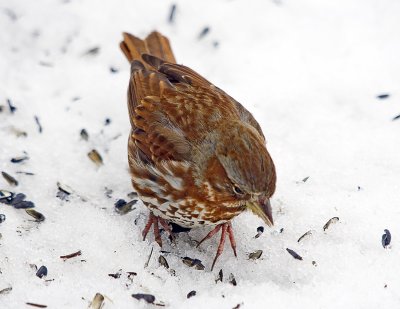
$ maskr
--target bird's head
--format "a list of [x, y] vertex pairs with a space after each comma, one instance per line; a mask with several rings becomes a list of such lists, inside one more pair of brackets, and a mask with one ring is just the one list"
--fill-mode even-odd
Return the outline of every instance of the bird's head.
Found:
[[276, 178], [275, 166], [266, 148], [265, 141], [254, 127], [238, 121], [226, 127], [221, 129], [219, 138], [220, 142], [216, 145], [215, 152], [217, 163], [221, 168], [221, 172], [219, 178], [214, 180], [219, 183], [214, 183], [213, 187], [218, 187], [218, 190], [226, 196], [230, 196], [240, 204], [244, 206], [263, 219], [268, 226], [273, 226], [272, 212], [269, 199], [273, 194], [275, 190]]

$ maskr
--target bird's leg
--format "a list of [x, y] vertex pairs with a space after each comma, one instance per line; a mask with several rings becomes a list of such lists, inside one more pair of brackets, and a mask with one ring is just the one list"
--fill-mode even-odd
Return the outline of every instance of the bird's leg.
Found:
[[153, 230], [156, 242], [162, 247], [162, 242], [160, 233], [159, 228], [159, 222], [161, 225], [171, 236], [173, 239], [172, 230], [165, 219], [157, 217], [151, 211], [149, 217], [149, 218], [145, 227], [142, 233], [143, 239], [144, 241], [146, 237], [152, 226], [153, 226]]
[[228, 232], [228, 234], [232, 249], [236, 258], [237, 254], [236, 253], [236, 243], [234, 237], [232, 226], [230, 222], [220, 224], [217, 226], [211, 231], [198, 243], [197, 247], [205, 241], [213, 236], [222, 228], [221, 237], [219, 245], [217, 251], [217, 253], [214, 259], [211, 270], [213, 270], [215, 264], [219, 256], [222, 254], [224, 247], [226, 235]]

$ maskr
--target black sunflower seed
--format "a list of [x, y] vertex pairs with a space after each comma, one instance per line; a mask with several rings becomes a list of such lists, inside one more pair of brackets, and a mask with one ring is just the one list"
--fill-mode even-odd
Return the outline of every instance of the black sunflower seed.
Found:
[[193, 290], [191, 291], [187, 294], [187, 298], [190, 298], [196, 295], [196, 292], [197, 291]]
[[387, 229], [384, 230], [385, 234], [382, 235], [382, 245], [385, 249], [390, 245], [391, 241], [391, 234], [389, 230]]
[[42, 266], [37, 270], [36, 275], [37, 277], [42, 278], [45, 276], [47, 276], [48, 271], [46, 266]]
[[296, 259], [301, 260], [303, 260], [303, 258], [293, 250], [292, 249], [286, 248], [287, 252], [293, 257]]
[[143, 294], [140, 293], [136, 294], [132, 294], [132, 297], [138, 300], [143, 300], [147, 302], [148, 303], [152, 303], [150, 304], [154, 303], [155, 299], [155, 296], [150, 294]]

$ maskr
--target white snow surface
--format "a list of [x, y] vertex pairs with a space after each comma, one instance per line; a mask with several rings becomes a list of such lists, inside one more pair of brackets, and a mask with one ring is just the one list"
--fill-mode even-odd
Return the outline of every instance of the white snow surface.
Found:
[[[104, 308], [159, 308], [130, 297], [135, 293], [154, 294], [157, 303], [169, 308], [397, 308], [400, 303], [400, 119], [392, 120], [400, 111], [400, 2], [395, 0], [340, 0], [178, 1], [174, 22], [168, 23], [171, 1], [19, 0], [0, 0], [0, 105], [4, 106], [0, 116], [0, 169], [16, 177], [20, 184], [13, 188], [0, 175], [0, 188], [25, 194], [47, 218], [39, 224], [22, 210], [0, 203], [0, 211], [7, 218], [0, 226], [0, 290], [11, 287], [11, 291], [0, 294], [0, 308], [29, 308], [26, 302], [43, 304], [50, 308], [87, 308], [96, 293], [105, 295]], [[145, 242], [140, 238], [148, 211], [139, 201], [134, 211], [122, 216], [114, 211], [114, 202], [132, 191], [127, 163], [127, 138], [130, 128], [126, 103], [126, 92], [130, 69], [118, 46], [123, 30], [143, 37], [155, 28], [170, 38], [178, 62], [193, 68], [238, 100], [256, 116], [267, 138], [267, 146], [275, 162], [278, 176], [277, 189], [272, 201], [275, 226], [254, 239], [256, 228], [264, 223], [248, 212], [233, 219], [239, 257], [234, 257], [228, 243], [213, 272], [210, 268], [219, 240], [218, 236], [196, 249], [196, 242], [209, 232], [209, 227], [178, 234], [175, 246], [163, 234], [164, 250], [170, 269], [159, 266], [158, 257], [162, 254], [151, 234]], [[57, 181], [67, 184], [77, 192], [67, 202], [57, 198]], [[206, 270], [191, 269], [180, 260], [185, 256], [200, 259]], [[105, 164], [98, 168], [86, 155], [92, 149], [98, 149]], [[380, 240], [385, 228], [393, 235], [389, 248], [384, 249]], [[48, 277], [40, 279], [31, 264], [48, 267]], [[22, 155], [25, 150], [31, 159], [17, 165], [9, 159]], [[249, 260], [248, 254], [259, 249], [264, 250], [260, 260]], [[83, 255], [64, 261], [59, 257], [79, 250]], [[336, 215], [340, 221], [323, 231], [324, 224]], [[27, 137], [16, 137], [12, 127], [27, 131]], [[295, 250], [304, 260], [295, 260], [285, 249]], [[306, 239], [297, 243], [298, 238], [310, 229], [315, 232]], [[89, 133], [89, 141], [82, 140], [79, 133], [84, 127]], [[7, 98], [18, 108], [13, 114], [7, 109]], [[33, 117], [38, 116], [43, 127], [40, 135]], [[201, 40], [198, 35], [206, 25], [211, 29]], [[229, 273], [235, 274], [237, 287], [229, 283]], [[222, 282], [214, 282], [221, 268], [224, 275]], [[85, 52], [95, 47], [101, 48], [95, 56]], [[110, 199], [105, 194], [105, 187], [114, 190]], [[107, 276], [122, 270], [118, 279]], [[128, 279], [126, 272], [136, 272], [137, 276]], [[388, 99], [377, 99], [379, 94], [389, 94]], [[188, 299], [187, 294], [193, 290], [198, 294]], [[111, 118], [111, 124], [104, 126], [105, 118]], [[145, 268], [152, 247], [154, 252]], [[110, 73], [110, 67], [117, 69], [117, 73]], [[33, 172], [33, 176], [16, 172]]]

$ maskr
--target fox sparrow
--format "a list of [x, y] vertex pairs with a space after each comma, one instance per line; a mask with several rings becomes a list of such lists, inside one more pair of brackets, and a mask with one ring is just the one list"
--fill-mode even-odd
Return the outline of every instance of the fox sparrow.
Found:
[[221, 230], [221, 239], [211, 269], [223, 250], [227, 234], [236, 257], [236, 246], [230, 221], [248, 208], [262, 218], [270, 227], [273, 223], [272, 214], [269, 199], [275, 191], [276, 177], [274, 164], [266, 148], [265, 138], [259, 125], [252, 115], [238, 102], [190, 68], [177, 64], [167, 38], [157, 32], [153, 32], [143, 40], [125, 32], [120, 47], [132, 66], [128, 90], [128, 105], [131, 128], [128, 145], [128, 158], [133, 186], [140, 198], [150, 211], [150, 216], [143, 232], [144, 239], [153, 225], [155, 240], [162, 246], [159, 225], [171, 234], [170, 222], [186, 227], [213, 226], [214, 228], [198, 245]]

